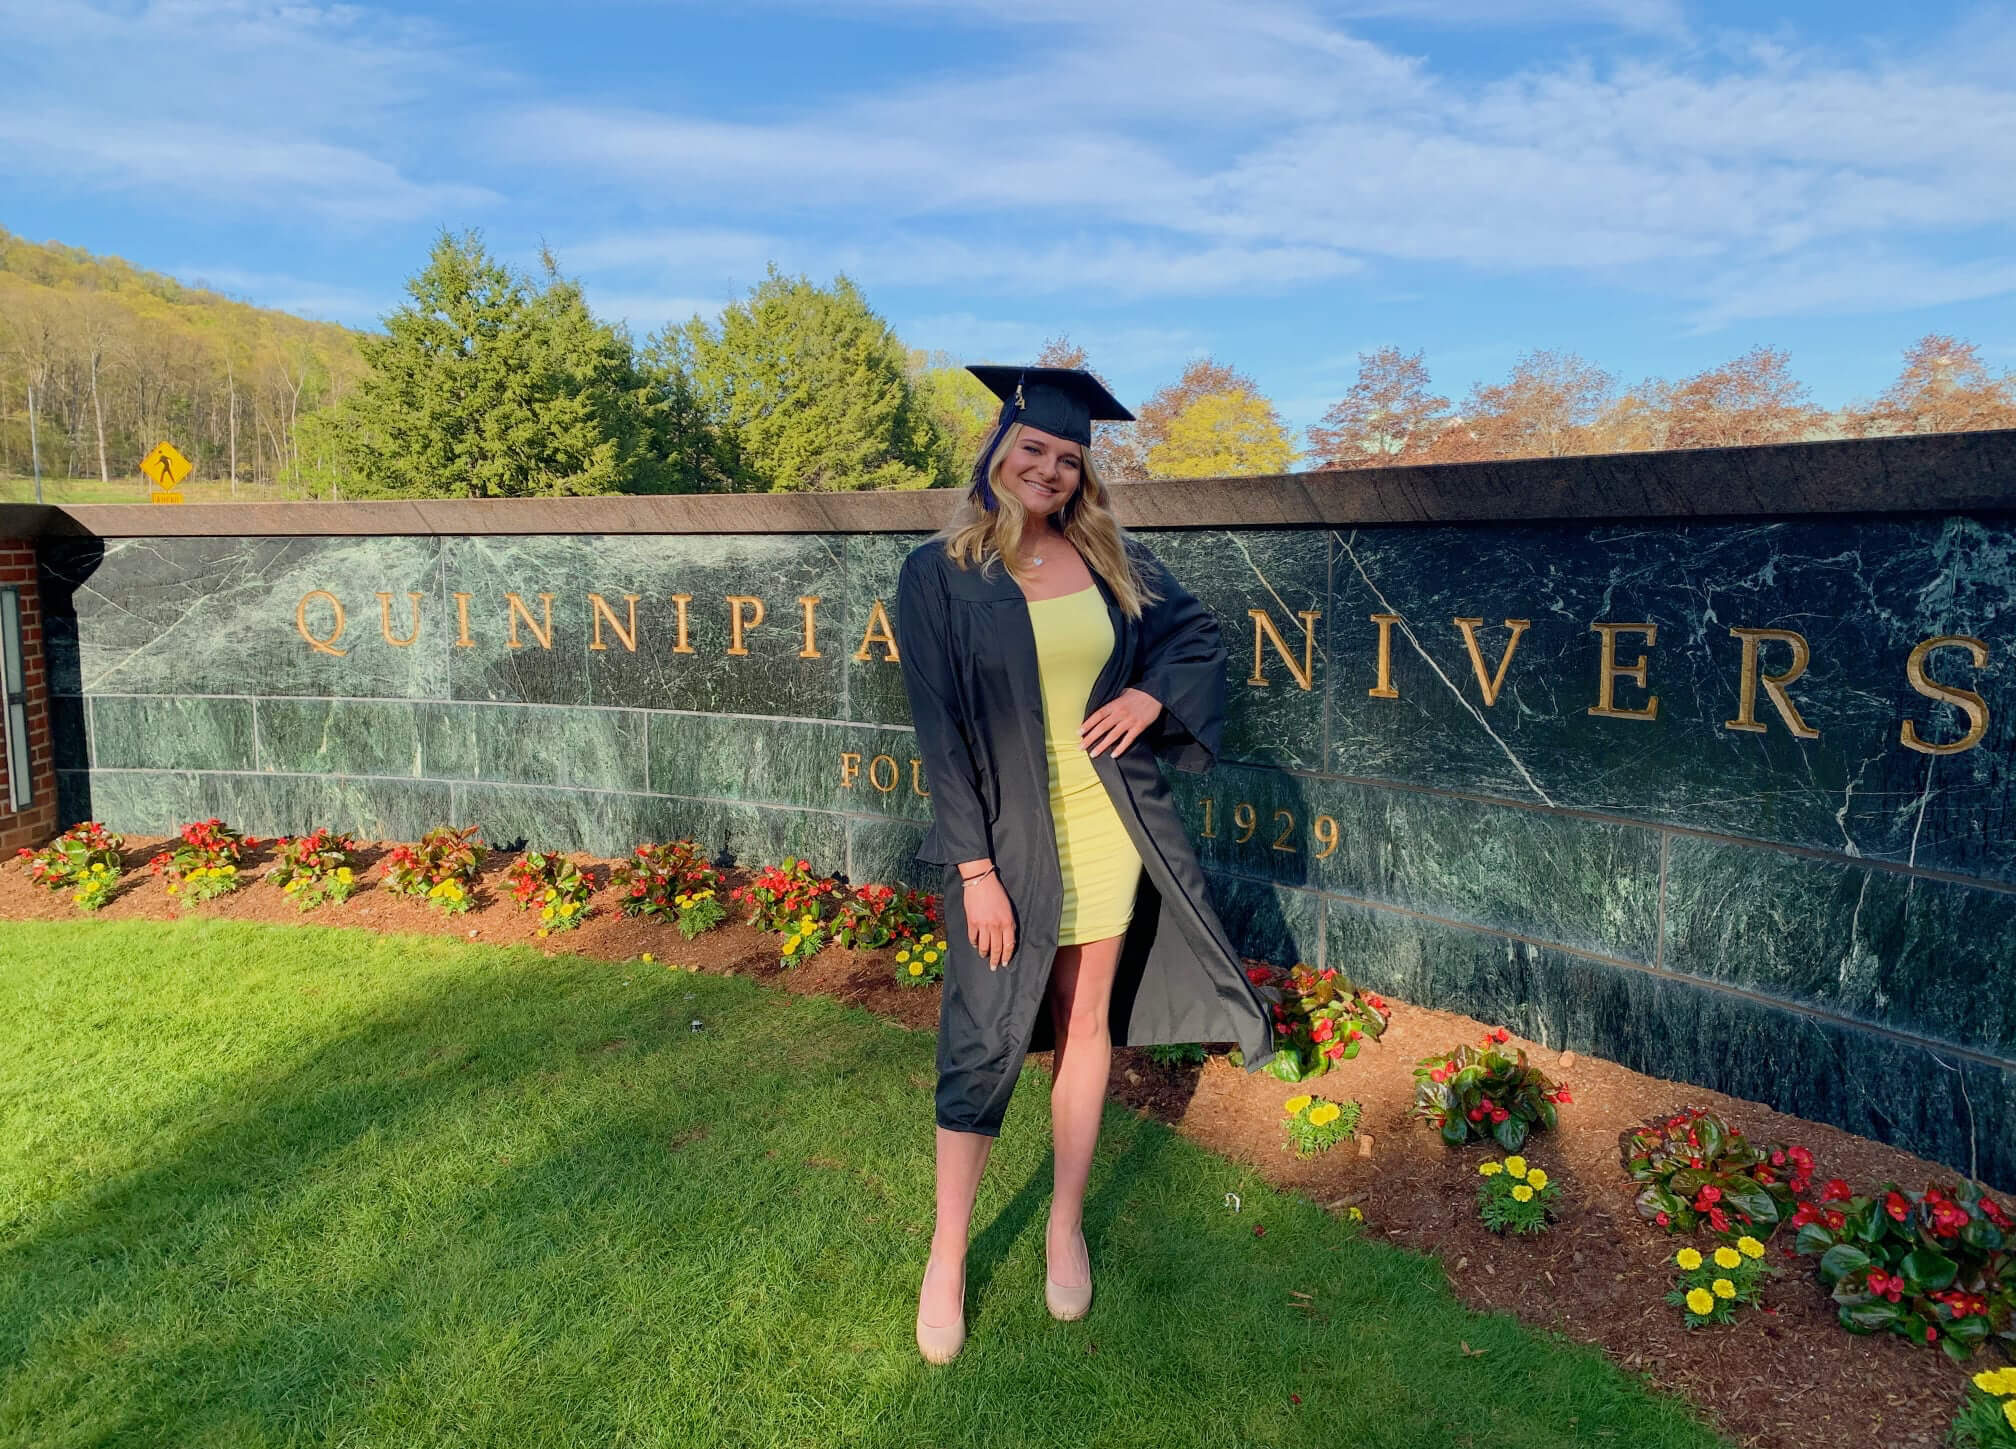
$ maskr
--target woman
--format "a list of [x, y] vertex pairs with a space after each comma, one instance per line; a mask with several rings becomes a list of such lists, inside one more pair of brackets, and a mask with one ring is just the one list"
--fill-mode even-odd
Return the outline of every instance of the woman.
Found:
[[919, 1300], [917, 1343], [928, 1362], [948, 1362], [964, 1344], [964, 1261], [977, 1185], [1026, 1052], [1053, 1047], [1054, 1194], [1046, 1238], [1046, 1300], [1054, 1317], [1073, 1320], [1088, 1312], [1093, 1288], [1080, 1220], [1114, 1045], [1236, 1040], [1252, 1068], [1272, 1054], [1270, 1016], [1219, 923], [1155, 757], [1192, 771], [1209, 767], [1222, 727], [1225, 655], [1214, 618], [1118, 525], [1088, 455], [1092, 420], [1131, 418], [1090, 373], [1063, 368], [974, 368], [1005, 404], [958, 518], [905, 559], [898, 589], [897, 646], [935, 816], [917, 858], [945, 867], [948, 958], [938, 1039], [936, 1228]]

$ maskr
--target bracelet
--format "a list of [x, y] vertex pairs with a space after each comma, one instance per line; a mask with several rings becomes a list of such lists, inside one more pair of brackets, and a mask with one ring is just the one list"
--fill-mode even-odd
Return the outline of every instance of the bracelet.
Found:
[[988, 869], [972, 877], [968, 877], [961, 874], [960, 879], [963, 884], [973, 884], [985, 879], [989, 876], [998, 872], [998, 866], [990, 865]]

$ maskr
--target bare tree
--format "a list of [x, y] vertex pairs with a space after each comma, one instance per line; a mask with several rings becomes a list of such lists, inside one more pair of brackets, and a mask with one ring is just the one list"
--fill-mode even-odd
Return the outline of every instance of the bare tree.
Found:
[[1846, 410], [1843, 421], [1855, 436], [1943, 432], [2016, 427], [2016, 374], [1991, 375], [1981, 361], [1977, 345], [1938, 333], [1925, 336], [1905, 351], [1903, 371], [1875, 402]]
[[1788, 353], [1759, 345], [1727, 364], [1701, 372], [1674, 385], [1649, 384], [1645, 391], [1656, 399], [1664, 427], [1663, 447], [1676, 448], [1752, 445], [1794, 441], [1804, 438], [1826, 423], [1827, 414], [1812, 404], [1807, 386], [1790, 376]]
[[1362, 468], [1418, 460], [1433, 446], [1447, 420], [1448, 399], [1434, 394], [1422, 351], [1406, 354], [1389, 345], [1372, 352], [1360, 353], [1358, 377], [1344, 397], [1329, 409], [1320, 423], [1308, 429], [1309, 449], [1325, 469]]
[[1428, 446], [1429, 461], [1460, 461], [1484, 458], [1555, 457], [1597, 450], [1594, 426], [1614, 392], [1614, 377], [1573, 353], [1542, 350], [1521, 355], [1504, 384], [1476, 384], [1457, 415]]

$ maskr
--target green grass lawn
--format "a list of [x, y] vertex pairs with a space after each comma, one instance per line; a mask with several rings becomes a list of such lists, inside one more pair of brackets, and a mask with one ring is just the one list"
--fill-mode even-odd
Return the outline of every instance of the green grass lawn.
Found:
[[1109, 1118], [1087, 1212], [1099, 1297], [1084, 1323], [1053, 1324], [1041, 1304], [1048, 1126], [1039, 1077], [1024, 1084], [982, 1192], [969, 1288], [969, 1349], [948, 1369], [923, 1366], [910, 1335], [931, 1202], [928, 1039], [820, 999], [795, 999], [747, 980], [334, 929], [92, 922], [0, 925], [0, 1444], [24, 1445], [729, 1445], [1558, 1446], [1710, 1446], [1717, 1438], [1594, 1354], [1458, 1308], [1432, 1262], [1360, 1239], [1320, 1209], [1123, 1112]]

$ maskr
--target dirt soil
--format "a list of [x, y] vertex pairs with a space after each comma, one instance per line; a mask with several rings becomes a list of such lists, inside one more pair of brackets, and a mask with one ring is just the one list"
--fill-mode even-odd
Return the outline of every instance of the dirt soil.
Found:
[[[1161, 1068], [1133, 1049], [1116, 1053], [1113, 1098], [1336, 1212], [1359, 1206], [1372, 1233], [1439, 1258], [1461, 1300], [1600, 1347], [1617, 1363], [1693, 1403], [1735, 1443], [1760, 1449], [1943, 1445], [1970, 1370], [1894, 1337], [1859, 1337], [1842, 1330], [1809, 1261], [1771, 1253], [1783, 1270], [1767, 1287], [1765, 1307], [1724, 1328], [1690, 1332], [1662, 1296], [1671, 1285], [1670, 1255], [1681, 1243], [1637, 1217], [1617, 1149], [1621, 1132], [1689, 1105], [1720, 1112], [1754, 1140], [1805, 1144], [1817, 1155], [1816, 1183], [1839, 1176], [1861, 1191], [1889, 1178], [1913, 1186], [1956, 1178], [1952, 1170], [1866, 1139], [1748, 1102], [1514, 1039], [1545, 1072], [1573, 1089], [1558, 1131], [1530, 1142], [1526, 1155], [1565, 1187], [1559, 1223], [1539, 1238], [1494, 1237], [1477, 1220], [1475, 1197], [1482, 1147], [1452, 1151], [1410, 1114], [1415, 1060], [1477, 1038], [1492, 1024], [1394, 1001], [1386, 1037], [1319, 1082], [1325, 1095], [1355, 1099], [1363, 1109], [1360, 1139], [1304, 1163], [1283, 1149], [1281, 1101], [1300, 1089], [1233, 1067], [1216, 1051], [1202, 1067]], [[143, 864], [164, 842], [128, 837], [128, 878], [105, 918], [166, 920], [188, 912], [228, 920], [349, 925], [386, 933], [420, 932], [624, 961], [650, 952], [669, 968], [749, 975], [783, 990], [842, 999], [917, 1030], [935, 1029], [939, 992], [896, 985], [892, 953], [828, 948], [806, 965], [782, 970], [773, 938], [732, 920], [689, 944], [668, 926], [621, 917], [613, 892], [598, 891], [594, 915], [574, 933], [537, 939], [534, 916], [513, 909], [502, 881], [511, 855], [493, 853], [473, 912], [453, 917], [379, 889], [374, 846], [358, 862], [369, 884], [348, 902], [302, 914], [278, 890], [257, 881], [222, 900], [181, 908]], [[70, 920], [78, 915], [67, 896], [34, 888], [21, 865], [0, 862], [0, 920]], [[263, 846], [244, 867], [254, 876], [271, 861]], [[604, 885], [608, 865], [575, 856]], [[1991, 1349], [1973, 1367], [1999, 1363]]]

